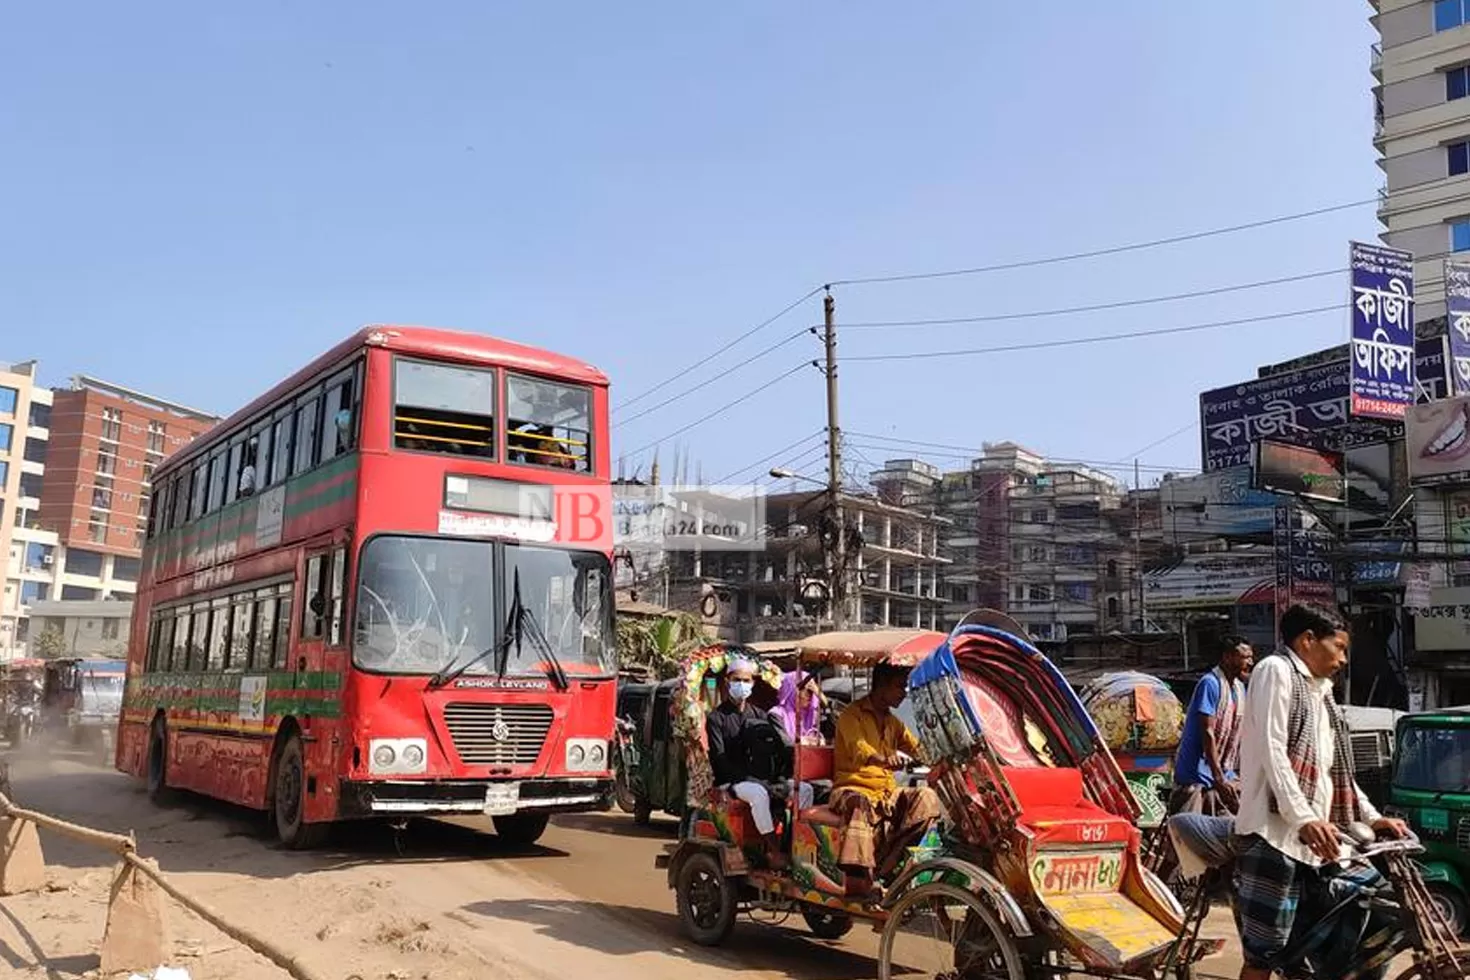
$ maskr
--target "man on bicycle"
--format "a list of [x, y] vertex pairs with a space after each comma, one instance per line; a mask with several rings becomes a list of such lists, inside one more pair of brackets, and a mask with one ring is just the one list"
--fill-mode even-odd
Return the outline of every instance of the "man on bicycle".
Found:
[[1213, 815], [1234, 814], [1238, 804], [1239, 741], [1241, 713], [1246, 691], [1244, 680], [1254, 662], [1254, 651], [1249, 642], [1238, 636], [1228, 636], [1222, 643], [1218, 666], [1200, 678], [1188, 706], [1183, 732], [1175, 761], [1174, 788], [1168, 803], [1169, 815], [1185, 812]]
[[1346, 622], [1333, 610], [1294, 604], [1281, 617], [1282, 649], [1255, 665], [1246, 697], [1242, 730], [1240, 802], [1236, 822], [1235, 912], [1245, 961], [1240, 980], [1269, 980], [1287, 943], [1307, 929], [1322, 931], [1321, 942], [1313, 944], [1313, 965], [1320, 980], [1381, 977], [1403, 941], [1397, 925], [1355, 902], [1330, 917], [1346, 895], [1383, 885], [1383, 879], [1368, 865], [1339, 866], [1347, 852], [1339, 833], [1359, 821], [1394, 837], [1408, 833], [1402, 821], [1382, 817], [1356, 783], [1346, 726], [1332, 693], [1332, 679], [1346, 663], [1350, 636]]

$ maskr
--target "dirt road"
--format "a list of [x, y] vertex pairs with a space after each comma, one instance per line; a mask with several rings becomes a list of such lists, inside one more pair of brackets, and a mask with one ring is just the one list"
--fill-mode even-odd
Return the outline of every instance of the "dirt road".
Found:
[[[876, 936], [861, 925], [839, 943], [814, 940], [798, 916], [776, 926], [741, 922], [727, 947], [714, 951], [691, 947], [681, 937], [663, 876], [653, 869], [654, 856], [676, 831], [672, 820], [641, 829], [620, 813], [560, 817], [536, 848], [504, 847], [482, 821], [421, 822], [398, 837], [382, 828], [349, 827], [328, 850], [304, 854], [281, 851], [264, 832], [263, 820], [251, 813], [187, 795], [169, 808], [154, 807], [132, 779], [70, 758], [13, 759], [11, 778], [16, 798], [27, 806], [101, 829], [136, 833], [142, 854], [154, 858], [186, 889], [287, 947], [330, 978], [369, 980], [493, 980], [499, 978], [686, 980], [691, 976], [756, 980], [860, 980], [876, 976]], [[52, 887], [47, 893], [0, 899], [0, 976], [63, 978], [96, 976], [111, 868], [105, 854], [43, 834]], [[170, 905], [176, 965], [188, 968], [194, 980], [275, 980], [286, 975], [199, 920]], [[1204, 963], [1203, 976], [1234, 977], [1240, 962], [1228, 954]], [[1209, 929], [1218, 936], [1233, 932], [1226, 917]]]

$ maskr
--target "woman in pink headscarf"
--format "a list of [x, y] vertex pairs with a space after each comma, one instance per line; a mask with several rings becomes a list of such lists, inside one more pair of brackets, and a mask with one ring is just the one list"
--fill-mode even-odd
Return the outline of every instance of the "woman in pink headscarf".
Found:
[[777, 706], [769, 710], [769, 717], [783, 728], [789, 741], [793, 744], [820, 744], [822, 740], [820, 729], [822, 698], [817, 677], [811, 674], [801, 677], [797, 671], [784, 673], [781, 681]]

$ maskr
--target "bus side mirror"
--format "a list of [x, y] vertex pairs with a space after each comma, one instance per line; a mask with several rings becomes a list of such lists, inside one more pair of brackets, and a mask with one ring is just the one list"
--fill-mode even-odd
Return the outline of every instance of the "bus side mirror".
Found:
[[319, 617], [325, 614], [326, 606], [326, 601], [322, 594], [319, 592], [312, 596], [309, 602], [309, 607], [313, 614]]

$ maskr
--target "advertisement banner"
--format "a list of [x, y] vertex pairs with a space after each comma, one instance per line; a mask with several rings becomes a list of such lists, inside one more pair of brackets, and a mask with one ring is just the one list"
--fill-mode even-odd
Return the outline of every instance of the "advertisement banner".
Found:
[[1159, 485], [1164, 534], [1173, 542], [1182, 542], [1232, 536], [1263, 535], [1271, 533], [1277, 500], [1272, 494], [1253, 488], [1250, 466], [1237, 466], [1189, 477], [1166, 480]]
[[[1336, 450], [1385, 441], [1403, 436], [1400, 424], [1384, 422], [1341, 433], [1348, 420], [1349, 386], [1349, 360], [1340, 359], [1200, 393], [1202, 469], [1207, 472], [1251, 464], [1252, 444], [1266, 438], [1308, 445], [1313, 437], [1324, 438], [1330, 435], [1332, 444], [1319, 447]], [[1417, 401], [1424, 404], [1447, 396], [1444, 344], [1443, 337], [1417, 341], [1416, 348]], [[1339, 348], [1346, 356], [1348, 348]]]
[[1275, 515], [1273, 543], [1274, 559], [1274, 592], [1273, 601], [1276, 619], [1278, 623], [1282, 614], [1290, 604], [1292, 588], [1291, 512], [1289, 507], [1281, 505], [1276, 508]]
[[1331, 533], [1318, 526], [1305, 526], [1305, 522], [1299, 519], [1291, 521], [1290, 542], [1290, 602], [1305, 601], [1332, 605], [1336, 594], [1331, 556]]
[[1261, 490], [1335, 503], [1347, 503], [1348, 484], [1343, 454], [1269, 440], [1263, 440], [1256, 445], [1256, 457], [1254, 466], [1255, 486]]
[[1415, 346], [1413, 304], [1414, 300], [1412, 253], [1383, 246], [1352, 242], [1350, 246], [1351, 311], [1350, 410], [1355, 417], [1400, 419], [1415, 402]]
[[1145, 573], [1146, 607], [1156, 611], [1271, 603], [1273, 596], [1273, 556], [1265, 547], [1255, 550], [1186, 556], [1171, 565]]
[[1408, 412], [1405, 422], [1405, 443], [1410, 482], [1418, 486], [1470, 481], [1470, 396], [1460, 396], [1433, 403], [1413, 406]]
[[1444, 274], [1450, 369], [1450, 386], [1453, 395], [1470, 394], [1470, 259], [1447, 258], [1444, 263]]
[[1470, 650], [1470, 588], [1431, 588], [1428, 608], [1415, 614], [1415, 650], [1421, 652]]

